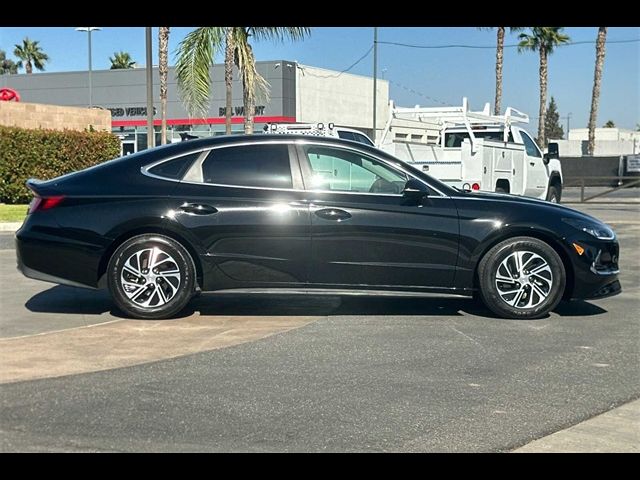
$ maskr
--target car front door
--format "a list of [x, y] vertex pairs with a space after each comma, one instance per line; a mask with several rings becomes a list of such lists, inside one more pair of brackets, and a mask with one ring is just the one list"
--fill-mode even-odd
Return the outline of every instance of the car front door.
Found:
[[207, 288], [223, 288], [236, 286], [302, 285], [307, 281], [310, 245], [310, 223], [308, 205], [305, 201], [299, 167], [295, 158], [294, 147], [284, 141], [255, 144], [223, 145], [205, 153], [188, 171], [173, 197], [175, 218], [189, 234], [195, 236], [204, 253], [202, 259], [215, 274], [217, 280]]
[[542, 154], [533, 140], [526, 132], [520, 130], [520, 134], [525, 147], [525, 167], [527, 171], [524, 195], [541, 199], [545, 199], [546, 192], [548, 181], [546, 167], [544, 164]]
[[308, 143], [298, 145], [299, 157], [310, 204], [311, 228], [311, 263], [309, 281], [314, 284], [389, 287], [424, 287], [447, 288], [453, 285], [458, 250], [458, 222], [457, 211], [451, 199], [438, 193], [416, 200], [402, 194], [409, 175], [401, 170], [357, 149]]

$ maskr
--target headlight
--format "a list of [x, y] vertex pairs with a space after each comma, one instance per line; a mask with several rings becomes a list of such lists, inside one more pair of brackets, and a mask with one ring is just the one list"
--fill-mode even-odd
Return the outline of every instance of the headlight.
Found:
[[611, 228], [604, 224], [570, 218], [563, 218], [562, 221], [601, 240], [611, 240], [615, 238], [615, 234]]

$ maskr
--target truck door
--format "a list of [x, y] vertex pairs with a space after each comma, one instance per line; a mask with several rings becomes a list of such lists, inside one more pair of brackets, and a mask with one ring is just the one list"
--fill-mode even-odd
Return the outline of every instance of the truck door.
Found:
[[545, 199], [548, 182], [548, 175], [543, 160], [543, 155], [531, 137], [525, 132], [520, 129], [519, 133], [524, 144], [525, 148], [525, 167], [527, 171], [524, 195], [541, 199]]

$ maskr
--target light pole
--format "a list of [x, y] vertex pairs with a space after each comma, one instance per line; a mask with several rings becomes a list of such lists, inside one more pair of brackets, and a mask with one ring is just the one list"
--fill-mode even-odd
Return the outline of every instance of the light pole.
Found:
[[99, 27], [78, 27], [74, 30], [82, 32], [88, 32], [88, 53], [89, 75], [89, 108], [93, 107], [92, 102], [92, 57], [91, 34], [92, 31], [98, 31], [102, 29]]
[[376, 117], [377, 103], [377, 33], [378, 35], [377, 27], [374, 27], [373, 52], [373, 124], [372, 139], [375, 143], [376, 139], [376, 125], [377, 121]]
[[567, 140], [568, 138], [570, 127], [570, 119], [572, 115], [572, 112], [569, 112], [567, 115]]

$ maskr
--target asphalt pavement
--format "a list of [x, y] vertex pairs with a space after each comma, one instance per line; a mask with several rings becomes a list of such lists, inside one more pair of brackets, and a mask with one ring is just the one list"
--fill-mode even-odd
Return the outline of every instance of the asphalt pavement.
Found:
[[[55, 345], [56, 353], [71, 351], [80, 328], [104, 333], [113, 328], [123, 342], [137, 335], [136, 350], [153, 349], [155, 328], [171, 329], [173, 335], [212, 325], [224, 315], [226, 323], [280, 319], [288, 327], [257, 338], [242, 339], [232, 346], [206, 344], [213, 330], [201, 329], [188, 354], [167, 359], [137, 359], [127, 367], [110, 368], [84, 357], [82, 375], [52, 371], [47, 379], [12, 381], [0, 385], [0, 450], [5, 451], [406, 451], [410, 452], [511, 451], [640, 398], [640, 257], [634, 253], [640, 245], [640, 217], [637, 205], [602, 205], [580, 207], [613, 225], [621, 239], [622, 295], [592, 302], [563, 303], [548, 318], [532, 321], [499, 320], [469, 299], [431, 298], [261, 296], [257, 297], [204, 295], [195, 301], [185, 317], [146, 328], [137, 328], [118, 316], [105, 294], [49, 285], [22, 278], [15, 270], [10, 235], [0, 234], [0, 277], [3, 287], [0, 321], [0, 349], [7, 356], [8, 346], [23, 341], [27, 352], [45, 364]], [[102, 356], [115, 346], [94, 339], [92, 356]]]

